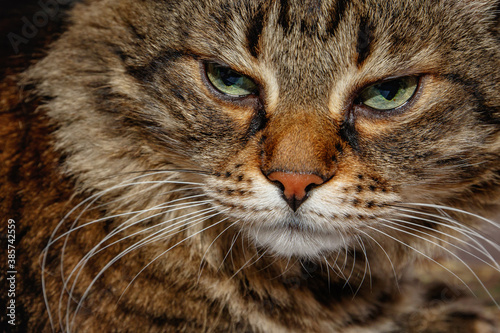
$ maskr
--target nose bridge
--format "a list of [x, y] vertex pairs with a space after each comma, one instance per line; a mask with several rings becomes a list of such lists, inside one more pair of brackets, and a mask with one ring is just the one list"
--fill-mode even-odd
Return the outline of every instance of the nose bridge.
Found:
[[262, 169], [265, 173], [270, 173], [274, 171], [281, 171], [306, 174], [316, 174], [322, 177], [328, 177], [332, 174], [333, 162], [332, 155], [334, 152], [334, 127], [333, 122], [324, 115], [314, 112], [303, 111], [286, 114], [280, 114], [280, 117], [271, 118], [265, 133], [265, 140], [263, 144]]

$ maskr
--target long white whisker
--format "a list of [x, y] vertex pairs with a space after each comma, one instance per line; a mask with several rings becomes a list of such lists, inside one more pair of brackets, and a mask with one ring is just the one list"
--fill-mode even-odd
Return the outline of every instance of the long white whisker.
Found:
[[[163, 203], [144, 210], [133, 211], [119, 214], [112, 215], [108, 216], [85, 223], [71, 229], [60, 235], [52, 241], [50, 245], [65, 237], [74, 232], [93, 224], [123, 217], [130, 215], [134, 215], [122, 224], [126, 226], [122, 229], [113, 231], [115, 234], [122, 230], [127, 229], [130, 224], [127, 223], [143, 214], [151, 212], [155, 210], [159, 210], [174, 207], [182, 207], [182, 209], [194, 207], [208, 203], [212, 202], [212, 200], [208, 200], [195, 202], [187, 202], [173, 205], [172, 202], [183, 201], [203, 196], [205, 195], [195, 195], [170, 201], [168, 204]], [[144, 219], [140, 220], [141, 221], [165, 214], [170, 211], [162, 211], [162, 212], [149, 216]]]
[[352, 276], [355, 268], [356, 260], [357, 259], [356, 256], [356, 252], [354, 248], [353, 247], [352, 254], [353, 261], [352, 265], [351, 270], [350, 272], [347, 280], [350, 281], [350, 279]]
[[[71, 227], [74, 227], [84, 212], [88, 210], [91, 205], [106, 194], [118, 189], [134, 185], [134, 181], [142, 178], [160, 174], [165, 174], [174, 172], [179, 173], [183, 172], [183, 170], [177, 170], [167, 171], [163, 170], [161, 171], [152, 172], [135, 177], [134, 177], [119, 184], [97, 193], [85, 199], [68, 212], [55, 227], [50, 236], [47, 244], [41, 253], [41, 258], [40, 262], [41, 270], [41, 281], [43, 297], [49, 319], [50, 326], [55, 330], [54, 320], [48, 298], [46, 283], [45, 271], [49, 249], [53, 243], [54, 238], [56, 237], [57, 233], [71, 215], [83, 207], [83, 209], [74, 221]], [[183, 184], [187, 184], [199, 186], [204, 186], [200, 183], [188, 182], [180, 182], [171, 182], [169, 183]], [[60, 316], [59, 319], [59, 326], [62, 331], [64, 331], [63, 323]], [[61, 265], [64, 261], [61, 257]], [[131, 183], [125, 183], [127, 182], [133, 182]]]
[[[409, 229], [416, 231], [425, 235], [441, 241], [442, 242], [447, 244], [456, 249], [473, 257], [482, 262], [496, 271], [500, 272], [499, 268], [494, 266], [490, 263], [479, 257], [473, 253], [459, 246], [439, 237], [414, 228]], [[477, 248], [472, 246], [466, 242], [459, 238], [451, 236], [445, 233], [435, 229], [407, 221], [398, 219], [392, 219], [392, 221], [398, 222], [406, 225], [410, 225], [426, 229], [446, 236], [466, 244], [468, 246], [472, 247], [485, 255], [488, 254], [484, 253]], [[499, 264], [494, 261], [498, 265]]]
[[[448, 216], [442, 216], [425, 212], [424, 212], [396, 207], [397, 210], [404, 211], [414, 214], [417, 214], [434, 218], [448, 222], [456, 226], [465, 232], [463, 234], [476, 243], [478, 247], [482, 248], [483, 250], [487, 252], [482, 244], [476, 239], [473, 237], [476, 237], [486, 242], [500, 252], [500, 245], [494, 242], [486, 237], [482, 235], [477, 231], [472, 228], [461, 223], [453, 219], [446, 214]], [[451, 228], [451, 226], [445, 223], [440, 222], [433, 220], [425, 219], [421, 217], [416, 216], [413, 218], [432, 223], [437, 224]]]
[[[133, 183], [121, 183], [91, 196], [81, 202], [67, 213], [54, 229], [45, 248], [42, 250], [41, 271], [42, 271], [41, 278], [42, 291], [44, 300], [49, 318], [49, 322], [52, 328], [54, 328], [54, 321], [48, 300], [48, 296], [46, 292], [45, 267], [46, 267], [49, 247], [53, 244], [53, 241], [57, 233], [67, 219], [80, 208], [84, 206], [84, 208], [73, 222], [71, 229], [75, 226], [82, 215], [91, 205], [106, 194], [114, 190], [135, 185], [134, 180], [153, 175], [166, 172], [155, 172], [136, 177], [130, 180]], [[163, 181], [163, 183], [198, 185], [198, 186], [203, 184], [189, 182], [181, 182]], [[64, 327], [59, 320], [60, 327], [64, 332]], [[63, 260], [61, 258], [61, 264], [63, 264]]]
[[[500, 310], [499, 305], [485, 286], [481, 280], [473, 270], [460, 258], [454, 253], [445, 247], [424, 237], [419, 236], [411, 233], [407, 231], [385, 224], [385, 226], [397, 231], [404, 233], [423, 240], [432, 244], [442, 249], [450, 254], [466, 267], [474, 276], [491, 299]], [[467, 285], [464, 281], [460, 279], [460, 281], [466, 285], [473, 295], [477, 297], [473, 291]], [[384, 222], [398, 225], [397, 223], [386, 220], [383, 220]]]
[[[345, 281], [347, 281], [347, 277], [345, 275], [343, 271], [345, 269], [346, 263], [347, 258], [344, 258], [344, 265], [342, 269], [338, 264], [338, 262], [341, 252], [342, 251], [337, 251], [337, 254], [333, 262], [333, 265], [329, 263], [328, 262], [325, 256], [323, 256], [327, 262], [327, 266], [331, 268], [332, 270], [337, 276]], [[343, 237], [341, 233], [338, 233], [341, 237], [344, 244], [344, 248], [347, 248], [347, 243], [345, 242], [345, 238]], [[349, 284], [349, 286], [352, 290], [351, 286]], [[346, 255], [347, 257], [347, 253], [346, 251]]]
[[283, 276], [291, 269], [293, 268], [298, 261], [298, 260], [296, 257], [295, 260], [291, 265], [290, 262], [292, 258], [290, 257], [287, 258], [287, 264], [286, 262], [285, 268], [281, 273], [271, 279], [272, 280], [277, 279]]
[[344, 255], [344, 260], [341, 270], [344, 271], [346, 269], [348, 256], [349, 256], [348, 251], [348, 247], [346, 246], [344, 246], [345, 256]]
[[[106, 264], [91, 282], [82, 296], [78, 305], [74, 313], [71, 325], [70, 326], [68, 322], [68, 327], [72, 327], [77, 314], [80, 309], [82, 305], [83, 300], [87, 297], [90, 290], [100, 276], [112, 265], [120, 259], [129, 253], [147, 244], [150, 244], [151, 242], [164, 239], [164, 235], [160, 233], [164, 230], [160, 230], [137, 243], [128, 247], [119, 254], [112, 260]], [[202, 221], [192, 221], [192, 226], [202, 223], [207, 220], [217, 215], [221, 214], [221, 211], [211, 216], [205, 217], [198, 219]], [[149, 266], [152, 262], [142, 269], [129, 284], [133, 282], [141, 272]], [[191, 236], [185, 239], [186, 240], [193, 236]], [[160, 257], [158, 256], [155, 260]], [[168, 250], [165, 252], [164, 253], [168, 252]], [[196, 235], [197, 233], [193, 234]]]
[[[137, 273], [128, 285], [126, 289], [122, 292], [122, 296], [123, 296], [130, 286], [145, 269], [146, 269], [162, 256], [169, 252], [172, 249], [188, 240], [201, 233], [229, 219], [229, 217], [226, 217], [219, 221], [204, 228], [185, 238], [169, 248], [154, 258], [145, 266]], [[205, 219], [202, 222], [212, 218], [218, 215], [220, 215], [229, 209], [224, 209], [226, 210], [221, 211], [216, 214]]]
[[361, 288], [362, 285], [365, 279], [367, 273], [367, 271], [370, 278], [370, 288], [372, 288], [372, 277], [371, 268], [369, 262], [365, 245], [362, 239], [358, 236], [355, 236], [356, 240], [360, 246], [363, 252], [365, 259], [365, 265], [364, 272], [361, 283], [360, 283], [358, 288], [355, 293], [354, 298]]
[[394, 275], [397, 288], [400, 292], [399, 279], [392, 261], [390, 257], [386, 251], [381, 245], [380, 243], [367, 233], [362, 230], [359, 230], [358, 228], [358, 232], [360, 232], [377, 244], [379, 248], [383, 251], [389, 262]]
[[405, 243], [402, 241], [376, 228], [367, 225], [366, 228], [368, 228], [385, 236], [392, 239], [397, 242], [407, 247], [426, 258], [439, 266], [447, 271], [451, 274], [467, 287], [472, 294], [475, 295], [471, 288], [457, 275], [450, 270], [446, 267], [429, 256], [410, 245]]
[[[441, 226], [451, 229], [458, 232], [462, 235], [466, 237], [470, 240], [477, 244], [477, 246], [474, 246], [461, 239], [447, 234], [449, 238], [452, 237], [463, 242], [465, 242], [474, 249], [487, 255], [487, 252], [481, 244], [474, 236], [484, 241], [490, 241], [484, 236], [475, 230], [459, 223], [460, 222], [455, 221], [450, 218], [440, 217], [438, 215], [430, 214], [425, 214], [437, 218], [444, 219], [444, 220], [453, 224], [451, 225], [446, 223], [428, 219], [416, 215], [402, 214], [398, 214], [398, 216], [410, 218], [410, 219], [422, 221]], [[413, 212], [418, 214], [420, 212]]]
[[[331, 268], [332, 270], [337, 276], [338, 277], [345, 281], [346, 281], [346, 283], [354, 294], [354, 291], [352, 287], [348, 282], [348, 279], [341, 268], [337, 263], [338, 255], [333, 264], [333, 265], [326, 261], [327, 262], [327, 266]], [[340, 253], [341, 252], [337, 253], [340, 254]], [[336, 270], [335, 268], [336, 266]]]
[[[225, 261], [229, 255], [231, 253], [234, 246], [236, 242], [242, 231], [242, 229], [240, 229], [237, 234], [233, 235], [233, 238], [230, 247], [220, 264], [218, 268], [218, 272], [221, 269]], [[233, 263], [233, 268], [234, 266], [234, 261]]]
[[[116, 235], [124, 230], [156, 216], [168, 213], [177, 210], [194, 207], [205, 204], [205, 202], [197, 203], [183, 203], [184, 206], [179, 208], [178, 205], [173, 205], [175, 208], [142, 219], [133, 223], [127, 223], [130, 219], [125, 222], [126, 226], [117, 228], [107, 235], [85, 255], [73, 269], [68, 277], [68, 278], [63, 277], [63, 292], [61, 293], [60, 300], [62, 299], [63, 293], [65, 290], [71, 296], [73, 293], [67, 290], [67, 280], [71, 279], [74, 273], [77, 272], [74, 282], [74, 285], [77, 281], [81, 271], [91, 257], [111, 246], [115, 245], [125, 239], [132, 237], [137, 234], [143, 233], [151, 229], [156, 228], [160, 225], [168, 223], [187, 216], [201, 212], [192, 213], [176, 218], [142, 230], [112, 243], [103, 248], [99, 249], [100, 246]], [[176, 225], [169, 225], [169, 229]], [[210, 210], [214, 208], [209, 208], [205, 210]], [[66, 241], [63, 248], [63, 251], [66, 244]], [[162, 205], [166, 208], [169, 206]], [[96, 221], [90, 222], [95, 223]]]
[[255, 254], [248, 260], [244, 263], [242, 267], [237, 270], [230, 278], [230, 280], [234, 278], [237, 274], [245, 268], [249, 267], [259, 261], [267, 252], [267, 250], [265, 250], [258, 258], [251, 263], [250, 262], [253, 258], [257, 256], [258, 252]]
[[325, 256], [323, 256], [324, 261], [325, 259], [326, 267], [327, 274], [328, 286], [328, 292], [330, 295], [331, 291], [331, 284], [330, 273], [330, 269], [329, 269], [330, 267], [327, 260]]
[[[78, 280], [80, 273], [88, 261], [94, 256], [110, 247], [115, 245], [125, 240], [140, 234], [145, 233], [152, 229], [156, 229], [163, 224], [167, 224], [169, 225], [156, 232], [147, 236], [142, 242], [146, 241], [150, 238], [160, 233], [164, 233], [167, 231], [177, 230], [183, 227], [188, 222], [193, 219], [195, 219], [208, 213], [215, 211], [214, 207], [189, 213], [163, 222], [136, 232], [113, 242], [101, 248], [102, 243], [103, 244], [113, 236], [117, 234], [117, 232], [111, 233], [104, 238], [87, 253], [72, 270], [67, 279], [69, 280], [77, 271], [74, 283]], [[142, 222], [144, 219], [127, 226], [129, 227]], [[182, 220], [173, 224], [171, 222], [182, 219]], [[67, 283], [65, 281], [64, 288], [66, 290]], [[72, 294], [69, 290], [68, 294]]]
[[491, 225], [496, 228], [500, 229], [500, 225], [492, 221], [477, 214], [472, 213], [467, 211], [451, 207], [444, 206], [432, 204], [416, 203], [405, 203], [405, 205], [416, 206], [433, 208], [442, 210], [447, 211], [451, 211], [459, 213], [470, 216], [487, 223]]
[[[120, 205], [115, 207], [115, 209], [119, 208], [126, 204], [128, 198], [135, 198], [142, 193], [149, 192], [154, 189], [160, 187], [165, 184], [162, 181], [161, 183], [155, 184], [153, 186], [141, 189], [136, 192], [125, 195], [113, 200], [111, 200], [91, 208], [91, 210], [95, 210], [102, 209], [106, 207], [119, 202], [124, 202]], [[181, 192], [191, 191], [196, 190], [201, 190], [202, 188], [200, 185], [195, 187], [181, 187], [160, 193], [157, 196], [159, 197], [165, 195], [170, 195], [174, 193]]]
[[397, 214], [404, 217], [408, 217], [414, 220], [418, 220], [438, 225], [449, 228], [458, 232], [466, 237], [478, 246], [474, 246], [468, 243], [466, 244], [481, 253], [487, 257], [500, 269], [500, 267], [492, 255], [486, 249], [483, 244], [478, 241], [481, 240], [487, 243], [500, 252], [500, 246], [481, 234], [477, 231], [471, 228], [456, 221], [450, 217], [440, 216], [438, 215], [405, 209], [397, 208], [399, 210], [405, 211], [414, 214], [418, 214], [435, 218], [451, 223], [452, 225], [445, 223], [416, 216], [404, 214]]
[[208, 247], [204, 253], [200, 262], [199, 272], [197, 282], [198, 283], [201, 277], [202, 271], [202, 264], [208, 252], [211, 247], [216, 241], [216, 240], [220, 238], [221, 235], [225, 233], [225, 232], [236, 224], [240, 222], [240, 220], [237, 220], [231, 224], [227, 227], [221, 232], [218, 235], [211, 243]]

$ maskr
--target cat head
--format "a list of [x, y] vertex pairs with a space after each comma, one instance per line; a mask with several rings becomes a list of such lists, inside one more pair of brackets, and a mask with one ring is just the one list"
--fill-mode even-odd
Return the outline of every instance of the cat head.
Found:
[[[498, 204], [500, 175], [500, 128], [498, 4], [493, 1], [343, 1], [123, 1], [91, 1], [78, 5], [70, 27], [53, 46], [47, 57], [26, 73], [29, 80], [35, 81], [40, 95], [52, 97], [46, 104], [47, 113], [56, 125], [55, 144], [66, 157], [65, 167], [82, 190], [92, 193], [109, 189], [139, 174], [170, 169], [153, 177], [198, 184], [193, 193], [200, 193], [217, 209], [257, 244], [283, 256], [315, 257], [348, 246], [359, 237], [375, 237], [401, 227], [401, 220], [423, 223], [416, 212], [426, 207], [486, 208]], [[168, 182], [129, 200], [129, 207], [146, 207], [164, 200], [162, 194], [173, 186]]]

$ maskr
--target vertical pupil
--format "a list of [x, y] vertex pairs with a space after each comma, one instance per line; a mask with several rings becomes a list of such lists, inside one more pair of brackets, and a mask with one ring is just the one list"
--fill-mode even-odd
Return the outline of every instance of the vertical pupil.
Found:
[[394, 80], [396, 81], [391, 81], [377, 85], [377, 87], [376, 87], [381, 95], [387, 100], [392, 100], [397, 94], [401, 88], [401, 84], [402, 85], [400, 80]]
[[219, 76], [223, 83], [227, 86], [232, 86], [239, 82], [241, 78], [241, 76], [236, 74], [235, 72], [230, 69], [221, 67], [219, 67], [218, 72], [219, 72]]

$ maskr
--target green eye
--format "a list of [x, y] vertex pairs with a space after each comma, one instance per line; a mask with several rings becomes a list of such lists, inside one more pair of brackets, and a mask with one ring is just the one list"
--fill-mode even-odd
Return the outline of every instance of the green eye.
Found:
[[416, 77], [403, 77], [397, 79], [388, 81], [373, 85], [363, 90], [359, 96], [359, 101], [364, 104], [376, 110], [389, 110], [394, 109], [406, 103], [414, 94], [417, 88], [418, 80]]
[[213, 63], [208, 63], [206, 66], [206, 71], [208, 79], [215, 88], [225, 94], [234, 97], [243, 97], [255, 93], [257, 90], [257, 85], [248, 77], [233, 70], [228, 67]]

